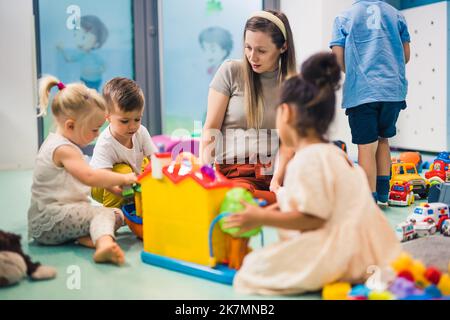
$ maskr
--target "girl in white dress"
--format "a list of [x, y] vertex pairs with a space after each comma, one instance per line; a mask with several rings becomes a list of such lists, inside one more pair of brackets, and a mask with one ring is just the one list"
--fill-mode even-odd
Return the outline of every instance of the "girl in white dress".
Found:
[[92, 206], [88, 197], [90, 193], [90, 187], [117, 188], [122, 185], [129, 185], [136, 182], [136, 174], [120, 174], [105, 170], [94, 170], [87, 163], [80, 148], [86, 146], [98, 136], [100, 128], [105, 121], [105, 101], [95, 90], [89, 89], [84, 84], [71, 84], [66, 86], [54, 77], [49, 76], [42, 79], [40, 83], [40, 103], [41, 115], [46, 114], [50, 91], [56, 85], [60, 91], [55, 95], [52, 104], [52, 111], [57, 129], [56, 133], [50, 133], [42, 145], [37, 156], [33, 178], [31, 202], [28, 213], [29, 229], [30, 236], [35, 239], [38, 243], [46, 245], [56, 245], [71, 241], [77, 240], [82, 244], [95, 247], [94, 261], [112, 263], [120, 265], [124, 263], [124, 253], [115, 241], [114, 231], [122, 225], [123, 213], [118, 209]]
[[341, 281], [355, 283], [363, 281], [368, 277], [367, 268], [371, 266], [386, 267], [400, 252], [400, 245], [387, 220], [373, 200], [366, 176], [360, 167], [355, 167], [342, 150], [327, 141], [325, 137], [335, 114], [335, 91], [340, 80], [340, 71], [335, 56], [330, 53], [318, 53], [303, 63], [300, 75], [288, 79], [282, 86], [280, 104], [277, 111], [277, 125], [282, 143], [296, 149], [296, 154], [288, 166], [283, 187], [277, 195], [277, 203], [269, 207], [261, 208], [246, 204], [245, 211], [230, 216], [225, 227], [240, 227], [240, 234], [262, 225], [280, 228], [280, 241], [249, 254], [244, 260], [243, 265], [236, 275], [233, 285], [238, 292], [257, 294], [295, 294], [319, 290], [326, 284]]

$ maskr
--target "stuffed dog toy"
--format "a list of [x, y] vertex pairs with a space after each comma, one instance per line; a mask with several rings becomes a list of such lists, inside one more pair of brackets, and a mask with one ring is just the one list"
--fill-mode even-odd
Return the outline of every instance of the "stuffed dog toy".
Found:
[[0, 230], [0, 287], [8, 286], [17, 283], [27, 276], [33, 280], [41, 280], [54, 278], [56, 275], [56, 270], [52, 267], [42, 265], [38, 262], [34, 263], [29, 256], [24, 254], [21, 247], [21, 236], [16, 234], [5, 232]]

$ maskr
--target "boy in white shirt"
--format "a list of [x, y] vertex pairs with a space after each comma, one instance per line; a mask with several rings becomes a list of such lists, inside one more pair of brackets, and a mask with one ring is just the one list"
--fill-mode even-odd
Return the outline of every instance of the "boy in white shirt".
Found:
[[[94, 168], [109, 169], [116, 172], [125, 173], [135, 172], [136, 174], [140, 174], [144, 165], [148, 162], [148, 157], [157, 150], [147, 129], [141, 125], [141, 121], [144, 109], [145, 99], [142, 91], [135, 81], [124, 78], [112, 78], [105, 86], [103, 90], [103, 95], [107, 104], [107, 118], [109, 125], [100, 135], [96, 143], [90, 165]], [[120, 188], [112, 189], [92, 188], [92, 197], [106, 207], [121, 207], [123, 201]]]

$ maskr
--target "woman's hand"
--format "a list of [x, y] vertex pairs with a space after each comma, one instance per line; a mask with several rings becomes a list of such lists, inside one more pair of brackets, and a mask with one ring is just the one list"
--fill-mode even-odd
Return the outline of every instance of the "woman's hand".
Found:
[[244, 201], [240, 202], [245, 206], [244, 210], [240, 212], [231, 215], [225, 219], [224, 228], [240, 228], [239, 232], [235, 234], [237, 236], [259, 227], [263, 224], [264, 209], [254, 205], [249, 204]]

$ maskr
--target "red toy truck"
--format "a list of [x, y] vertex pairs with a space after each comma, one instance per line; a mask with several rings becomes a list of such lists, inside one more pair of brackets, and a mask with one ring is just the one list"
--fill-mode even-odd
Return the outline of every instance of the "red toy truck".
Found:
[[391, 187], [389, 194], [389, 198], [388, 201], [389, 205], [400, 206], [408, 206], [415, 202], [414, 195], [414, 194], [412, 185], [408, 182], [395, 182]]
[[439, 181], [440, 183], [449, 182], [450, 182], [450, 176], [449, 165], [442, 160], [436, 159], [432, 165], [430, 167], [430, 171], [426, 173], [425, 172], [425, 177], [431, 181]]

